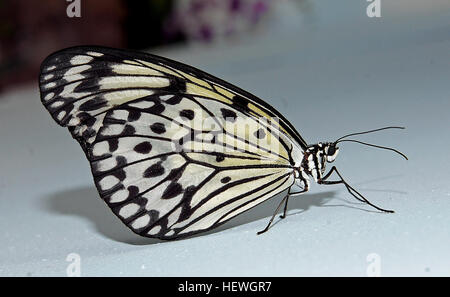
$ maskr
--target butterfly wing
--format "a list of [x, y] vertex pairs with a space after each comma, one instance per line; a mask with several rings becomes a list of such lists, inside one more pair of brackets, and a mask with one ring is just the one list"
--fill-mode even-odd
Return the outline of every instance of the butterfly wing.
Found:
[[306, 144], [289, 122], [266, 103], [245, 91], [192, 67], [154, 55], [97, 47], [75, 47], [58, 52], [48, 57], [42, 64], [40, 79], [41, 101], [58, 124], [68, 127], [74, 138], [78, 140], [90, 162], [93, 176], [99, 194], [121, 220], [135, 232], [143, 236], [170, 239], [192, 234], [216, 227], [244, 211], [289, 188], [294, 182], [293, 171]]

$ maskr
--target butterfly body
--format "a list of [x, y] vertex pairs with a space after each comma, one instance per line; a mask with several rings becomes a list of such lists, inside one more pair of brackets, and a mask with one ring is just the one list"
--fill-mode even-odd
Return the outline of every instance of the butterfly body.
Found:
[[317, 183], [324, 183], [325, 163], [334, 161], [338, 151], [335, 143], [320, 143], [308, 146], [293, 125], [270, 105], [248, 92], [193, 67], [154, 55], [100, 47], [74, 47], [54, 53], [42, 63], [40, 79], [41, 101], [57, 123], [68, 128], [74, 138], [79, 142], [89, 161], [95, 184], [101, 197], [118, 217], [133, 231], [143, 236], [165, 239], [175, 239], [212, 229], [275, 195], [288, 190], [296, 183], [304, 192], [309, 189], [311, 176]]

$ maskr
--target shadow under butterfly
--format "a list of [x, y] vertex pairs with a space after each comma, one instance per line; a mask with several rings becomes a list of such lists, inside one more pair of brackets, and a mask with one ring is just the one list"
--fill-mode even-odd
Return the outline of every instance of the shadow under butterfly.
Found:
[[[52, 214], [61, 214], [85, 218], [93, 224], [96, 231], [106, 237], [115, 241], [136, 245], [145, 245], [159, 243], [168, 241], [152, 238], [146, 238], [133, 233], [114, 216], [109, 209], [104, 207], [104, 203], [98, 198], [98, 194], [95, 187], [84, 187], [55, 193], [45, 198], [42, 208], [46, 211]], [[189, 238], [211, 234], [219, 232], [266, 218], [271, 215], [280, 197], [285, 194], [281, 193], [248, 211], [245, 215], [236, 217], [215, 229], [188, 237]], [[293, 199], [290, 204], [290, 215], [302, 213], [313, 207], [322, 207], [336, 196], [336, 191], [327, 191], [319, 193], [302, 195], [301, 199]], [[338, 205], [344, 207], [354, 207], [346, 205]]]

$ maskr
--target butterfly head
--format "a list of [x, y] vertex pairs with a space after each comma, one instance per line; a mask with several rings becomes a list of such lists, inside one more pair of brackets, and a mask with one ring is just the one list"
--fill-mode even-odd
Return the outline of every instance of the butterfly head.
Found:
[[325, 172], [326, 167], [326, 163], [330, 163], [334, 161], [336, 158], [339, 152], [339, 147], [336, 146], [336, 143], [328, 142], [323, 143], [319, 142], [316, 146], [316, 151], [317, 151], [316, 155], [318, 159], [319, 170], [320, 170], [322, 174]]
[[323, 146], [323, 158], [329, 163], [333, 162], [336, 158], [339, 152], [339, 147], [337, 147], [336, 143], [332, 143], [324, 143]]
[[308, 150], [307, 151], [316, 155], [318, 161], [324, 166], [326, 162], [330, 163], [334, 161], [336, 158], [339, 152], [339, 148], [336, 143], [330, 142], [319, 142], [319, 143], [309, 146]]
[[306, 153], [304, 157], [303, 163], [303, 167], [315, 180], [320, 177], [325, 171], [326, 167], [326, 163], [330, 163], [335, 160], [339, 152], [339, 147], [337, 147], [336, 143], [330, 142], [319, 142], [319, 143], [311, 145], [307, 148]]

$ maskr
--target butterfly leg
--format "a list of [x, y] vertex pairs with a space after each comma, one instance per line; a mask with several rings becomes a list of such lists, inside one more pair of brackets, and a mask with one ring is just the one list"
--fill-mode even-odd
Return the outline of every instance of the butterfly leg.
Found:
[[287, 197], [285, 200], [284, 208], [283, 213], [284, 214], [280, 215], [280, 218], [283, 219], [286, 217], [287, 210], [288, 200], [289, 202], [290, 192], [289, 194], [288, 192]]
[[270, 227], [274, 219], [280, 208], [284, 201], [286, 203], [285, 206], [286, 208], [287, 206], [287, 202], [289, 195], [289, 193], [287, 193], [287, 194], [281, 201], [277, 207], [268, 224], [262, 231], [257, 232], [257, 235], [259, 235], [266, 232]]
[[[333, 166], [327, 174], [321, 178], [318, 182], [320, 184], [329, 185], [340, 184], [344, 184], [351, 195], [359, 201], [364, 202], [378, 210], [385, 212], [391, 213], [395, 212], [392, 210], [384, 209], [377, 206], [373, 204], [357, 191], [346, 182], [335, 166]], [[329, 181], [327, 180], [331, 175], [334, 171], [340, 178], [340, 180], [334, 181]]]
[[294, 192], [290, 192], [290, 188], [289, 190], [287, 199], [285, 201], [284, 210], [282, 215], [280, 215], [280, 218], [284, 219], [286, 217], [288, 201], [290, 196], [295, 195], [299, 195], [308, 191], [308, 187], [309, 186], [305, 185], [304, 189], [300, 191]]

